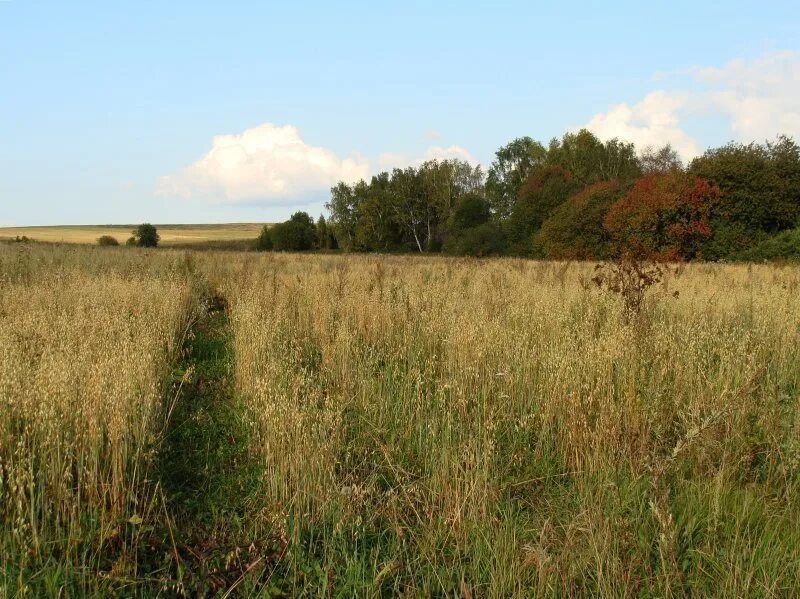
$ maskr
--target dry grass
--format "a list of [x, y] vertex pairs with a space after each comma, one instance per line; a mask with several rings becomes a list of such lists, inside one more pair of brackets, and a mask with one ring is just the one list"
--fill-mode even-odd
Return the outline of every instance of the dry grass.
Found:
[[[211, 289], [219, 289], [229, 300], [235, 362], [235, 391], [243, 402], [249, 447], [240, 466], [261, 476], [257, 492], [243, 499], [247, 518], [236, 526], [279, 540], [281, 552], [262, 573], [269, 586], [290, 595], [507, 597], [512, 596], [658, 595], [792, 596], [800, 587], [800, 269], [790, 267], [695, 265], [669, 269], [660, 283], [647, 291], [639, 317], [628, 318], [619, 298], [594, 286], [591, 265], [503, 260], [232, 254], [204, 253], [194, 259]], [[17, 588], [48, 575], [54, 564], [82, 564], [84, 577], [97, 576], [97, 547], [119, 535], [143, 501], [140, 469], [163, 421], [165, 372], [191, 305], [189, 266], [180, 253], [6, 246], [0, 250], [0, 491], [5, 574], [17, 576]], [[117, 573], [134, 576], [135, 555]]]
[[247, 262], [230, 278], [238, 389], [249, 404], [256, 434], [253, 451], [265, 468], [264, 514], [300, 547], [295, 560], [319, 559], [323, 571], [336, 571], [336, 587], [362, 593], [504, 596], [532, 594], [679, 595], [691, 590], [735, 596], [785, 594], [800, 589], [800, 536], [797, 532], [800, 374], [800, 271], [790, 268], [698, 265], [673, 270], [649, 295], [641, 318], [626, 324], [619, 301], [588, 284], [591, 266], [499, 260], [483, 262], [435, 259], [276, 257]]
[[83, 250], [71, 254], [7, 247], [0, 249], [0, 485], [0, 574], [19, 592], [25, 592], [27, 577], [43, 579], [64, 568], [72, 569], [72, 578], [87, 576], [80, 568], [96, 573], [103, 547], [124, 542], [126, 521], [141, 511], [147, 464], [157, 434], [163, 425], [162, 382], [178, 343], [190, 302], [189, 287], [178, 260], [151, 256], [148, 263], [132, 253], [112, 255]]
[[[63, 243], [94, 244], [100, 236], [107, 235], [114, 237], [120, 244], [124, 244], [137, 225], [113, 225], [107, 226], [77, 225], [72, 226], [21, 227], [0, 228], [0, 239], [11, 239], [24, 236], [36, 241]], [[251, 240], [256, 238], [264, 225], [256, 223], [233, 223], [235, 224], [205, 225], [156, 225], [163, 246], [176, 246], [206, 242], [234, 241], [246, 239]]]

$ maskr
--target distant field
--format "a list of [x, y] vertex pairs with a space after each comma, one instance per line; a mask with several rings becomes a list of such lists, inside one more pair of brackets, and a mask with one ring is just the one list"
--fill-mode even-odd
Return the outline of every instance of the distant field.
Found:
[[[0, 239], [24, 236], [36, 241], [87, 244], [94, 244], [99, 236], [106, 235], [113, 236], [123, 245], [137, 225], [71, 225], [69, 226], [49, 226], [0, 228]], [[156, 225], [163, 245], [185, 245], [209, 242], [220, 242], [251, 239], [257, 237], [264, 223], [234, 223], [232, 224], [178, 224]]]

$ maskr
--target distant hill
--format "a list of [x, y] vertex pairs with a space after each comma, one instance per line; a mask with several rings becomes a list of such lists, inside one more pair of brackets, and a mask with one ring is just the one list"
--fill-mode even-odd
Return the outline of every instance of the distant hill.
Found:
[[[168, 246], [224, 247], [228, 245], [241, 246], [241, 242], [253, 240], [257, 237], [265, 223], [227, 223], [225, 224], [156, 224], [162, 245]], [[53, 226], [15, 227], [0, 228], [0, 239], [12, 239], [23, 236], [34, 241], [61, 243], [94, 244], [99, 236], [106, 235], [114, 237], [123, 245], [137, 225], [129, 225], [75, 225]]]

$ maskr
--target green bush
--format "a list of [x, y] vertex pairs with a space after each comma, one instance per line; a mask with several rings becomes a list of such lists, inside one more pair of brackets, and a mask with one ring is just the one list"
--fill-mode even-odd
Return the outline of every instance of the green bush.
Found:
[[603, 220], [609, 209], [622, 195], [622, 188], [615, 182], [601, 182], [590, 186], [569, 198], [565, 203], [561, 204], [543, 224], [539, 232], [534, 235], [532, 243], [533, 251], [535, 256], [557, 259], [603, 259], [609, 255], [609, 236], [603, 225]]
[[303, 251], [311, 249], [314, 246], [316, 238], [316, 230], [313, 219], [306, 212], [296, 212], [289, 220], [275, 225], [271, 228], [270, 233], [273, 249], [280, 251]]
[[736, 256], [738, 259], [757, 262], [777, 260], [796, 261], [800, 261], [800, 226], [798, 228], [787, 230], [764, 239], [750, 248], [740, 253]]
[[444, 253], [455, 255], [463, 255], [480, 257], [484, 256], [501, 255], [506, 251], [506, 241], [504, 233], [501, 227], [497, 222], [491, 221], [462, 231], [448, 239], [442, 248]]
[[141, 247], [149, 247], [153, 248], [158, 246], [160, 238], [154, 225], [147, 223], [139, 225], [135, 231], [133, 232], [135, 240], [135, 244]]
[[521, 188], [512, 212], [505, 225], [509, 248], [511, 254], [523, 256], [531, 254], [531, 238], [542, 226], [549, 216], [575, 193], [581, 189], [581, 185], [564, 168], [550, 165], [534, 171]]
[[485, 198], [476, 193], [469, 193], [462, 197], [455, 206], [452, 214], [450, 218], [449, 228], [451, 232], [456, 235], [463, 231], [483, 224], [489, 220], [491, 215], [489, 203]]
[[108, 235], [101, 235], [97, 240], [97, 244], [100, 246], [119, 246], [119, 242], [115, 237]]
[[273, 249], [272, 233], [269, 225], [264, 225], [256, 241], [256, 249], [259, 251], [269, 251]]

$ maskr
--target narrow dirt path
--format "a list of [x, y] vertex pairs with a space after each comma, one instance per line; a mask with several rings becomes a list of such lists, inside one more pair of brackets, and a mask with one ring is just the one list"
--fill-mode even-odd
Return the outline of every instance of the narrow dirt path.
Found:
[[227, 596], [241, 593], [248, 594], [257, 590], [266, 567], [281, 549], [268, 542], [250, 538], [247, 523], [248, 500], [258, 487], [259, 472], [247, 459], [248, 432], [242, 406], [236, 399], [232, 387], [234, 361], [231, 342], [231, 331], [225, 299], [209, 292], [204, 301], [204, 307], [188, 335], [184, 353], [172, 376], [177, 396], [156, 466], [156, 473], [160, 481], [163, 509], [150, 541], [140, 548], [138, 578], [147, 587], [156, 582], [160, 591], [185, 596]]

